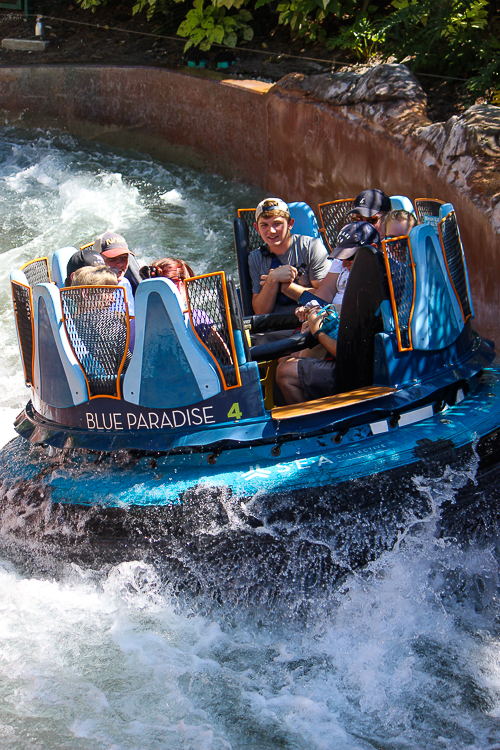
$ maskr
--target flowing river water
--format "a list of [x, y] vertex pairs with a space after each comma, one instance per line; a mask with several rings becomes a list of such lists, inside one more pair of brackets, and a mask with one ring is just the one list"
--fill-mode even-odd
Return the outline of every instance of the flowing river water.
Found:
[[[451, 539], [436, 539], [434, 524], [441, 502], [462, 485], [474, 466], [432, 481], [413, 478], [434, 509], [426, 524], [409, 525], [404, 539], [365, 570], [351, 573], [316, 598], [307, 596], [297, 584], [296, 601], [288, 616], [285, 608], [238, 606], [221, 602], [208, 608], [195, 598], [182, 598], [154, 567], [133, 559], [114, 567], [92, 570], [70, 565], [57, 578], [0, 558], [0, 743], [2, 750], [265, 750], [292, 748], [314, 750], [500, 749], [500, 619], [498, 566], [495, 548], [461, 547]], [[13, 437], [12, 421], [27, 399], [17, 347], [8, 280], [10, 271], [32, 258], [50, 254], [60, 246], [82, 244], [108, 228], [122, 232], [142, 263], [171, 253], [184, 258], [198, 271], [235, 270], [231, 223], [237, 207], [253, 206], [262, 195], [253, 189], [171, 165], [161, 165], [137, 153], [115, 151], [59, 134], [2, 130], [0, 142], [0, 200], [2, 220], [0, 251], [0, 435], [2, 445]], [[254, 585], [265, 589], [269, 582], [260, 568]]]

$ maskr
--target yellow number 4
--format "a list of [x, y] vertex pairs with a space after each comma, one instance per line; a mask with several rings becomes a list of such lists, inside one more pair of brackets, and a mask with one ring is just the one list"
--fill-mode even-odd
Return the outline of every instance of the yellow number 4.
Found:
[[230, 418], [232, 418], [236, 420], [240, 420], [242, 416], [242, 413], [239, 407], [239, 403], [233, 403], [233, 404], [227, 415]]

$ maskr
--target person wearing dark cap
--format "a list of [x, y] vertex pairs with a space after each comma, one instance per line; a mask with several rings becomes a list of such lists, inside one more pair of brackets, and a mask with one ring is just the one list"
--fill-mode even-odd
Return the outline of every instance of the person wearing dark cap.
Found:
[[[373, 225], [363, 221], [349, 223], [340, 231], [337, 237], [337, 244], [333, 252], [329, 257], [331, 262], [328, 274], [313, 294], [322, 304], [326, 302], [341, 306], [350, 271], [358, 248], [367, 245], [379, 246], [380, 242], [379, 234]], [[317, 306], [312, 299], [306, 306], [298, 308], [296, 312], [300, 320], [305, 321], [311, 307]]]
[[358, 194], [354, 201], [354, 208], [349, 212], [348, 217], [351, 222], [361, 221], [365, 221], [373, 225], [379, 233], [382, 240], [385, 235], [385, 231], [384, 227], [386, 214], [392, 210], [390, 198], [384, 192], [379, 189], [367, 189]]
[[255, 227], [265, 244], [250, 253], [248, 261], [252, 285], [252, 303], [255, 314], [264, 314], [274, 312], [293, 311], [294, 304], [305, 290], [318, 287], [321, 281], [327, 275], [329, 264], [326, 249], [320, 239], [290, 233], [295, 221], [290, 216], [288, 205], [283, 200], [276, 198], [267, 198], [257, 205]]
[[95, 252], [93, 248], [86, 248], [79, 250], [72, 255], [67, 265], [67, 275], [65, 283], [65, 286], [68, 287], [72, 285], [72, 278], [74, 273], [81, 268], [88, 266], [106, 265], [104, 259], [99, 252]]
[[[335, 387], [335, 366], [332, 360], [318, 359], [310, 356], [300, 357], [292, 357], [280, 361], [276, 371], [276, 382], [287, 404], [292, 404], [333, 395]], [[331, 303], [337, 290], [336, 281], [338, 274], [330, 271], [324, 283], [314, 292], [319, 300], [309, 302], [305, 310], [306, 321], [310, 332], [332, 357], [336, 357], [337, 342], [335, 337], [328, 332], [325, 323], [330, 313], [324, 307], [325, 302]], [[359, 248], [368, 245], [378, 247], [380, 240], [379, 234], [373, 226], [366, 222], [355, 222], [345, 226], [338, 235], [336, 248], [333, 252], [332, 267], [336, 263], [350, 261], [349, 269]]]

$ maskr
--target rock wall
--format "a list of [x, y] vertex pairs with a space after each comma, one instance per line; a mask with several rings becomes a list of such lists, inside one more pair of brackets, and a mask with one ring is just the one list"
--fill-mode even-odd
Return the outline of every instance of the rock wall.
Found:
[[312, 206], [336, 198], [353, 197], [364, 187], [379, 187], [389, 194], [407, 194], [411, 199], [430, 197], [452, 202], [456, 208], [469, 269], [477, 330], [500, 342], [500, 294], [496, 280], [500, 275], [500, 194], [499, 157], [500, 107], [476, 106], [444, 123], [430, 123], [426, 115], [426, 98], [421, 86], [404, 65], [383, 65], [360, 72], [311, 76], [290, 74], [274, 85], [253, 81], [228, 80], [217, 74], [138, 67], [114, 67], [49, 65], [0, 68], [0, 110], [6, 123], [29, 127], [55, 127], [106, 143], [141, 150], [159, 159], [187, 164], [262, 187], [263, 193], [279, 194], [286, 200], [305, 200]]

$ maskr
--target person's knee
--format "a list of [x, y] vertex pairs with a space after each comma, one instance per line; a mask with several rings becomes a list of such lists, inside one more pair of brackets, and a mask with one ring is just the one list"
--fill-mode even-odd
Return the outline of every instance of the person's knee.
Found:
[[278, 366], [276, 372], [276, 381], [279, 387], [298, 380], [297, 365], [297, 359], [287, 359], [281, 361]]

